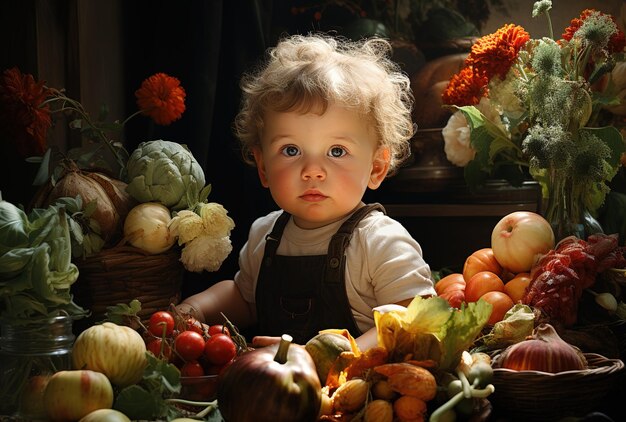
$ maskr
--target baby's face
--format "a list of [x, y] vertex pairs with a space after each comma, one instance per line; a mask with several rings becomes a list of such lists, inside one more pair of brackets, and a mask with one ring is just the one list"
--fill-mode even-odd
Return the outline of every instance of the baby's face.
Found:
[[360, 113], [331, 103], [324, 114], [268, 111], [265, 115], [260, 148], [254, 152], [262, 184], [269, 188], [275, 201], [280, 207], [293, 215], [295, 223], [302, 228], [316, 228], [342, 219], [358, 206], [367, 187], [374, 189], [378, 187], [387, 173], [389, 153], [385, 148], [378, 148], [376, 131], [369, 120]]

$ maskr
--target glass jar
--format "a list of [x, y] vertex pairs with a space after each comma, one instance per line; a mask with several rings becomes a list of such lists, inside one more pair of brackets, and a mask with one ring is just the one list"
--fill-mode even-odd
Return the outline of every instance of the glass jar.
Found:
[[0, 415], [9, 415], [28, 420], [46, 419], [45, 411], [43, 407], [43, 392], [50, 376], [57, 371], [72, 369], [71, 350], [75, 337], [72, 331], [72, 317], [62, 315], [45, 319], [19, 323], [0, 321], [0, 397], [4, 397], [0, 404]]
[[544, 213], [544, 218], [551, 224], [557, 242], [567, 237], [572, 235], [585, 240], [592, 234], [603, 233], [603, 229], [598, 221], [593, 216], [585, 206], [580, 195], [580, 191], [575, 189], [572, 177], [562, 178], [556, 176], [556, 172], [552, 171], [548, 180], [548, 188], [549, 196], [546, 209]]

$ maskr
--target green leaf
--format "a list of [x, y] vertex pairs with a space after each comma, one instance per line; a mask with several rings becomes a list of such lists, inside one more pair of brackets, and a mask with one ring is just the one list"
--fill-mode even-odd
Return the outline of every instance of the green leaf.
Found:
[[488, 176], [488, 173], [484, 172], [479, 161], [473, 160], [468, 163], [464, 168], [464, 178], [471, 192], [475, 192], [479, 187], [483, 186]]
[[0, 254], [7, 252], [16, 247], [26, 247], [30, 244], [28, 242], [29, 234], [29, 222], [26, 214], [18, 207], [7, 201], [0, 201]]
[[107, 321], [112, 322], [119, 325], [129, 325], [127, 321], [135, 319], [140, 319], [138, 314], [141, 310], [141, 303], [138, 299], [133, 299], [129, 304], [119, 303], [115, 305], [106, 307], [107, 311], [105, 313], [105, 319], [103, 322]]
[[161, 399], [137, 384], [125, 387], [120, 391], [115, 400], [113, 408], [123, 413], [132, 420], [155, 420], [155, 417], [161, 416]]
[[212, 188], [211, 184], [207, 184], [201, 191], [199, 197], [199, 202], [202, 203], [206, 202], [210, 193]]

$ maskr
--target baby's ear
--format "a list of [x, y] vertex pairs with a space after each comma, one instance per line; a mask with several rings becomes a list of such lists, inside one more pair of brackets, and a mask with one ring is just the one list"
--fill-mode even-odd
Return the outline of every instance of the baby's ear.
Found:
[[377, 150], [374, 156], [370, 178], [368, 185], [369, 189], [377, 189], [385, 178], [389, 170], [390, 160], [390, 151], [388, 147], [381, 146]]
[[256, 165], [260, 181], [263, 187], [268, 187], [268, 183], [266, 175], [266, 172], [263, 159], [262, 154], [261, 148], [257, 147], [253, 147], [252, 151]]

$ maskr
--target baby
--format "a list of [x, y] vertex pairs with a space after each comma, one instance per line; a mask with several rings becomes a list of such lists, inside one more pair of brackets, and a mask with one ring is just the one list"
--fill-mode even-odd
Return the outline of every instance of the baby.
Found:
[[297, 36], [282, 39], [269, 53], [268, 60], [256, 72], [245, 75], [241, 84], [243, 92], [242, 107], [235, 121], [235, 131], [242, 144], [244, 157], [257, 168], [261, 184], [268, 189], [280, 209], [256, 220], [251, 227], [248, 240], [240, 252], [239, 269], [233, 280], [221, 281], [202, 292], [185, 299], [179, 309], [197, 311], [198, 318], [207, 323], [221, 323], [221, 311], [239, 328], [254, 326], [260, 335], [253, 339], [253, 345], [260, 346], [276, 341], [278, 336], [286, 332], [302, 345], [321, 330], [332, 328], [349, 329], [362, 351], [377, 344], [372, 308], [386, 304], [407, 305], [414, 297], [435, 295], [430, 269], [422, 256], [421, 247], [401, 224], [387, 216], [380, 204], [365, 205], [362, 201], [366, 189], [377, 189], [383, 181], [407, 156], [414, 129], [411, 117], [413, 98], [409, 80], [389, 58], [391, 48], [387, 40], [375, 39], [354, 42], [323, 35]]

